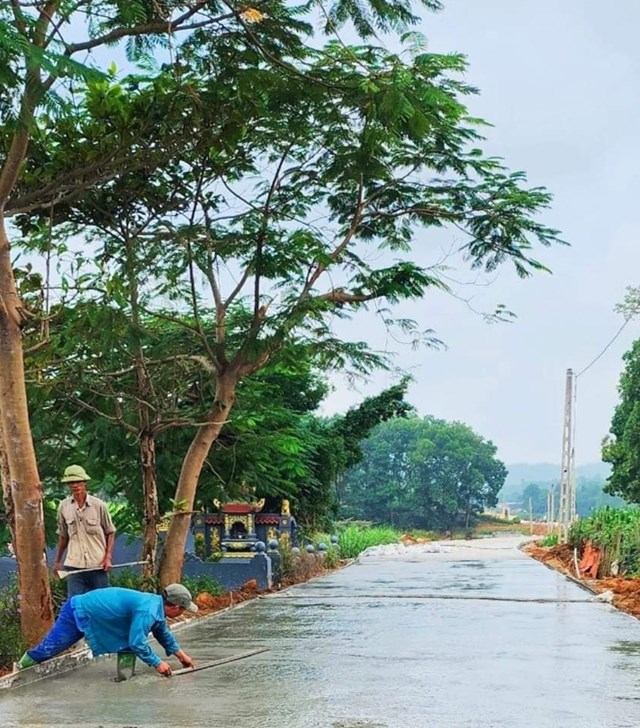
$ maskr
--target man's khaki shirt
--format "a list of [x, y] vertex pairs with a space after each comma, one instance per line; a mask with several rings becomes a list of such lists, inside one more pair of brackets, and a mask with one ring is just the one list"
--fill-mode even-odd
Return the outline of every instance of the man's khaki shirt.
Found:
[[107, 535], [116, 532], [105, 503], [95, 496], [87, 495], [85, 504], [83, 508], [79, 508], [73, 496], [68, 497], [59, 504], [57, 517], [58, 535], [68, 537], [68, 542], [65, 566], [80, 568], [91, 568], [101, 566], [105, 556]]

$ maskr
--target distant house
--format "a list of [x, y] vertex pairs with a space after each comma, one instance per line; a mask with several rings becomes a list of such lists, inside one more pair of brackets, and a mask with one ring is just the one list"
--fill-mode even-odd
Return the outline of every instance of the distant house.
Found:
[[512, 512], [510, 503], [499, 504], [493, 508], [485, 509], [483, 515], [489, 516], [495, 518], [508, 521], [512, 519]]

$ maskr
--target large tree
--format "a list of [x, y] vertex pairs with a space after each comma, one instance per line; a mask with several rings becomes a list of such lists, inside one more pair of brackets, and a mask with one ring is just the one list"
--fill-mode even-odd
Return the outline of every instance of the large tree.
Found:
[[[129, 296], [116, 294], [119, 290], [111, 279], [111, 296], [53, 309], [49, 345], [30, 355], [26, 373], [29, 399], [33, 406], [32, 430], [49, 495], [60, 492], [55, 483], [64, 465], [80, 460], [93, 475], [95, 487], [111, 501], [127, 505], [131, 520], [144, 522], [144, 554], [155, 554], [155, 530], [160, 513], [171, 509], [171, 484], [178, 478], [182, 453], [187, 449], [194, 427], [204, 416], [211, 383], [192, 319], [184, 322], [192, 328], [145, 313], [133, 319]], [[263, 369], [240, 386], [232, 420], [214, 443], [199, 484], [198, 505], [237, 497], [240, 484], [250, 487], [258, 497], [290, 498], [298, 521], [307, 528], [328, 527], [338, 508], [339, 484], [343, 472], [361, 459], [361, 443], [378, 423], [413, 411], [404, 400], [408, 379], [366, 400], [343, 415], [324, 419], [313, 414], [327, 392], [327, 385], [314, 365], [310, 351], [301, 346], [284, 347]], [[140, 391], [138, 363], [142, 361], [149, 391]], [[27, 341], [38, 340], [37, 321], [26, 329]], [[36, 301], [42, 299], [36, 276], [32, 281]], [[153, 417], [151, 423], [140, 418], [140, 405]], [[202, 322], [206, 329], [212, 326], [210, 314]], [[157, 457], [148, 460], [150, 442]], [[126, 280], [120, 294], [129, 290]]]
[[[522, 174], [509, 175], [497, 160], [486, 158], [477, 150], [478, 130], [460, 99], [471, 90], [453, 76], [465, 68], [461, 57], [420, 53], [409, 63], [376, 47], [350, 48], [331, 44], [315, 60], [305, 79], [290, 78], [270, 88], [262, 86], [266, 110], [257, 134], [242, 146], [242, 166], [230, 170], [209, 159], [195, 160], [191, 171], [196, 189], [197, 213], [176, 228], [185, 251], [185, 274], [192, 278], [194, 269], [206, 279], [216, 311], [216, 332], [207, 345], [215, 371], [215, 392], [206, 424], [198, 431], [185, 458], [176, 491], [176, 499], [193, 505], [202, 463], [230, 415], [239, 383], [259, 370], [289, 339], [306, 340], [330, 366], [350, 361], [366, 372], [377, 359], [364, 342], [337, 340], [331, 324], [335, 316], [348, 317], [375, 302], [388, 325], [394, 325], [388, 307], [402, 300], [421, 298], [430, 288], [447, 288], [436, 270], [420, 268], [411, 256], [412, 246], [423, 245], [431, 228], [452, 225], [468, 235], [462, 247], [472, 266], [491, 270], [509, 260], [523, 276], [542, 267], [530, 254], [534, 243], [548, 244], [556, 239], [555, 232], [533, 218], [550, 200], [545, 190], [525, 188]], [[187, 515], [176, 514], [169, 530], [160, 575], [164, 583], [179, 577], [188, 525]], [[240, 342], [228, 339], [227, 315], [241, 297], [252, 314]], [[419, 328], [404, 320], [400, 323], [417, 335]]]
[[443, 529], [459, 525], [467, 526], [485, 507], [494, 506], [507, 474], [505, 466], [496, 456], [496, 447], [462, 423], [447, 422], [430, 417], [393, 420], [378, 427], [364, 444], [362, 461], [344, 475], [343, 515], [406, 527]]
[[[50, 334], [51, 344], [30, 356], [26, 372], [29, 398], [33, 406], [32, 429], [38, 457], [43, 464], [43, 477], [50, 488], [66, 463], [81, 461], [91, 473], [96, 487], [113, 500], [126, 503], [144, 524], [143, 556], [154, 558], [159, 517], [168, 510], [181, 460], [197, 425], [205, 418], [212, 380], [198, 337], [193, 334], [194, 320], [185, 320], [183, 325], [145, 314], [135, 318], [127, 295], [88, 301], [55, 309]], [[234, 416], [208, 458], [199, 493], [200, 501], [233, 498], [242, 482], [264, 495], [291, 496], [311, 475], [309, 460], [318, 444], [304, 420], [318, 405], [328, 389], [303, 346], [284, 349], [259, 374], [240, 387]], [[200, 321], [206, 329], [212, 326], [210, 314]], [[142, 390], [140, 367], [146, 386]]]
[[640, 504], [640, 341], [638, 339], [623, 357], [625, 364], [618, 387], [619, 395], [619, 402], [615, 409], [610, 428], [610, 434], [603, 443], [602, 459], [612, 465], [612, 472], [608, 479], [605, 489], [608, 494], [622, 496], [626, 501]]
[[[256, 373], [290, 342], [304, 341], [324, 366], [356, 365], [363, 374], [382, 361], [365, 343], [335, 337], [331, 323], [335, 317], [348, 317], [375, 303], [387, 325], [399, 324], [419, 338], [420, 328], [408, 320], [394, 321], [388, 307], [402, 300], [419, 298], [431, 288], [447, 288], [437, 271], [417, 266], [411, 252], [430, 229], [450, 225], [468, 234], [463, 249], [472, 266], [490, 269], [511, 260], [522, 277], [542, 267], [531, 255], [533, 244], [556, 241], [555, 232], [534, 219], [551, 199], [543, 189], [526, 189], [523, 174], [509, 174], [497, 160], [484, 157], [477, 147], [480, 122], [469, 117], [461, 98], [474, 90], [455, 78], [465, 67], [463, 58], [417, 52], [408, 62], [375, 46], [347, 48], [333, 43], [320, 51], [299, 47], [280, 64], [259, 54], [243, 35], [211, 48], [200, 30], [181, 47], [183, 66], [179, 79], [165, 75], [163, 83], [177, 92], [189, 88], [190, 109], [202, 120], [205, 143], [185, 148], [178, 161], [139, 174], [126, 172], [95, 190], [56, 205], [48, 221], [85, 238], [96, 251], [91, 260], [103, 263], [100, 272], [122, 281], [132, 268], [104, 237], [106, 219], [118, 219], [127, 190], [135, 192], [138, 216], [154, 220], [153, 230], [145, 230], [146, 251], [162, 251], [164, 271], [153, 258], [144, 258], [151, 274], [144, 281], [146, 299], [169, 299], [174, 304], [174, 321], [184, 320], [185, 308], [198, 323], [207, 304], [215, 307], [215, 330], [194, 326], [212, 372], [212, 395], [207, 413], [186, 454], [174, 498], [186, 506], [172, 520], [160, 575], [163, 582], [179, 579], [184, 546], [201, 470], [209, 451], [230, 416], [239, 383]], [[130, 115], [121, 84], [99, 85], [101, 108], [116, 109], [120, 123]], [[241, 329], [230, 326], [230, 316], [236, 309], [249, 312]], [[97, 89], [93, 81], [86, 101], [89, 109]], [[55, 168], [56, 152], [48, 149], [48, 163]], [[218, 70], [213, 79], [203, 71], [213, 66]], [[183, 109], [166, 109], [182, 118]]]

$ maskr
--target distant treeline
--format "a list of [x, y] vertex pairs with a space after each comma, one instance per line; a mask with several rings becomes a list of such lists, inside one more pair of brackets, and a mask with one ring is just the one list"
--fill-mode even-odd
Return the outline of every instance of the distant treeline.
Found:
[[[559, 504], [559, 486], [557, 481], [523, 481], [518, 484], [510, 484], [503, 487], [499, 495], [500, 502], [510, 504], [512, 511], [519, 511], [524, 515], [528, 515], [531, 501], [531, 508], [534, 518], [541, 518], [546, 515], [549, 490], [554, 487], [554, 497], [555, 511], [557, 515]], [[606, 494], [603, 490], [607, 480], [599, 476], [589, 477], [582, 476], [577, 478], [576, 487], [576, 509], [579, 516], [587, 516], [597, 509], [605, 506], [620, 507], [627, 505], [623, 499]]]

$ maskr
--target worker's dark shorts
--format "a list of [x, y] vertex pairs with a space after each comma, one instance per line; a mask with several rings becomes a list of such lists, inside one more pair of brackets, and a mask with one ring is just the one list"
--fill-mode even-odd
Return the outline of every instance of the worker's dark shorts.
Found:
[[[108, 574], [104, 571], [91, 571], [82, 573], [71, 573], [67, 578], [67, 594], [68, 598], [86, 593], [97, 589], [109, 587]], [[73, 571], [73, 567], [63, 567], [69, 571]]]

